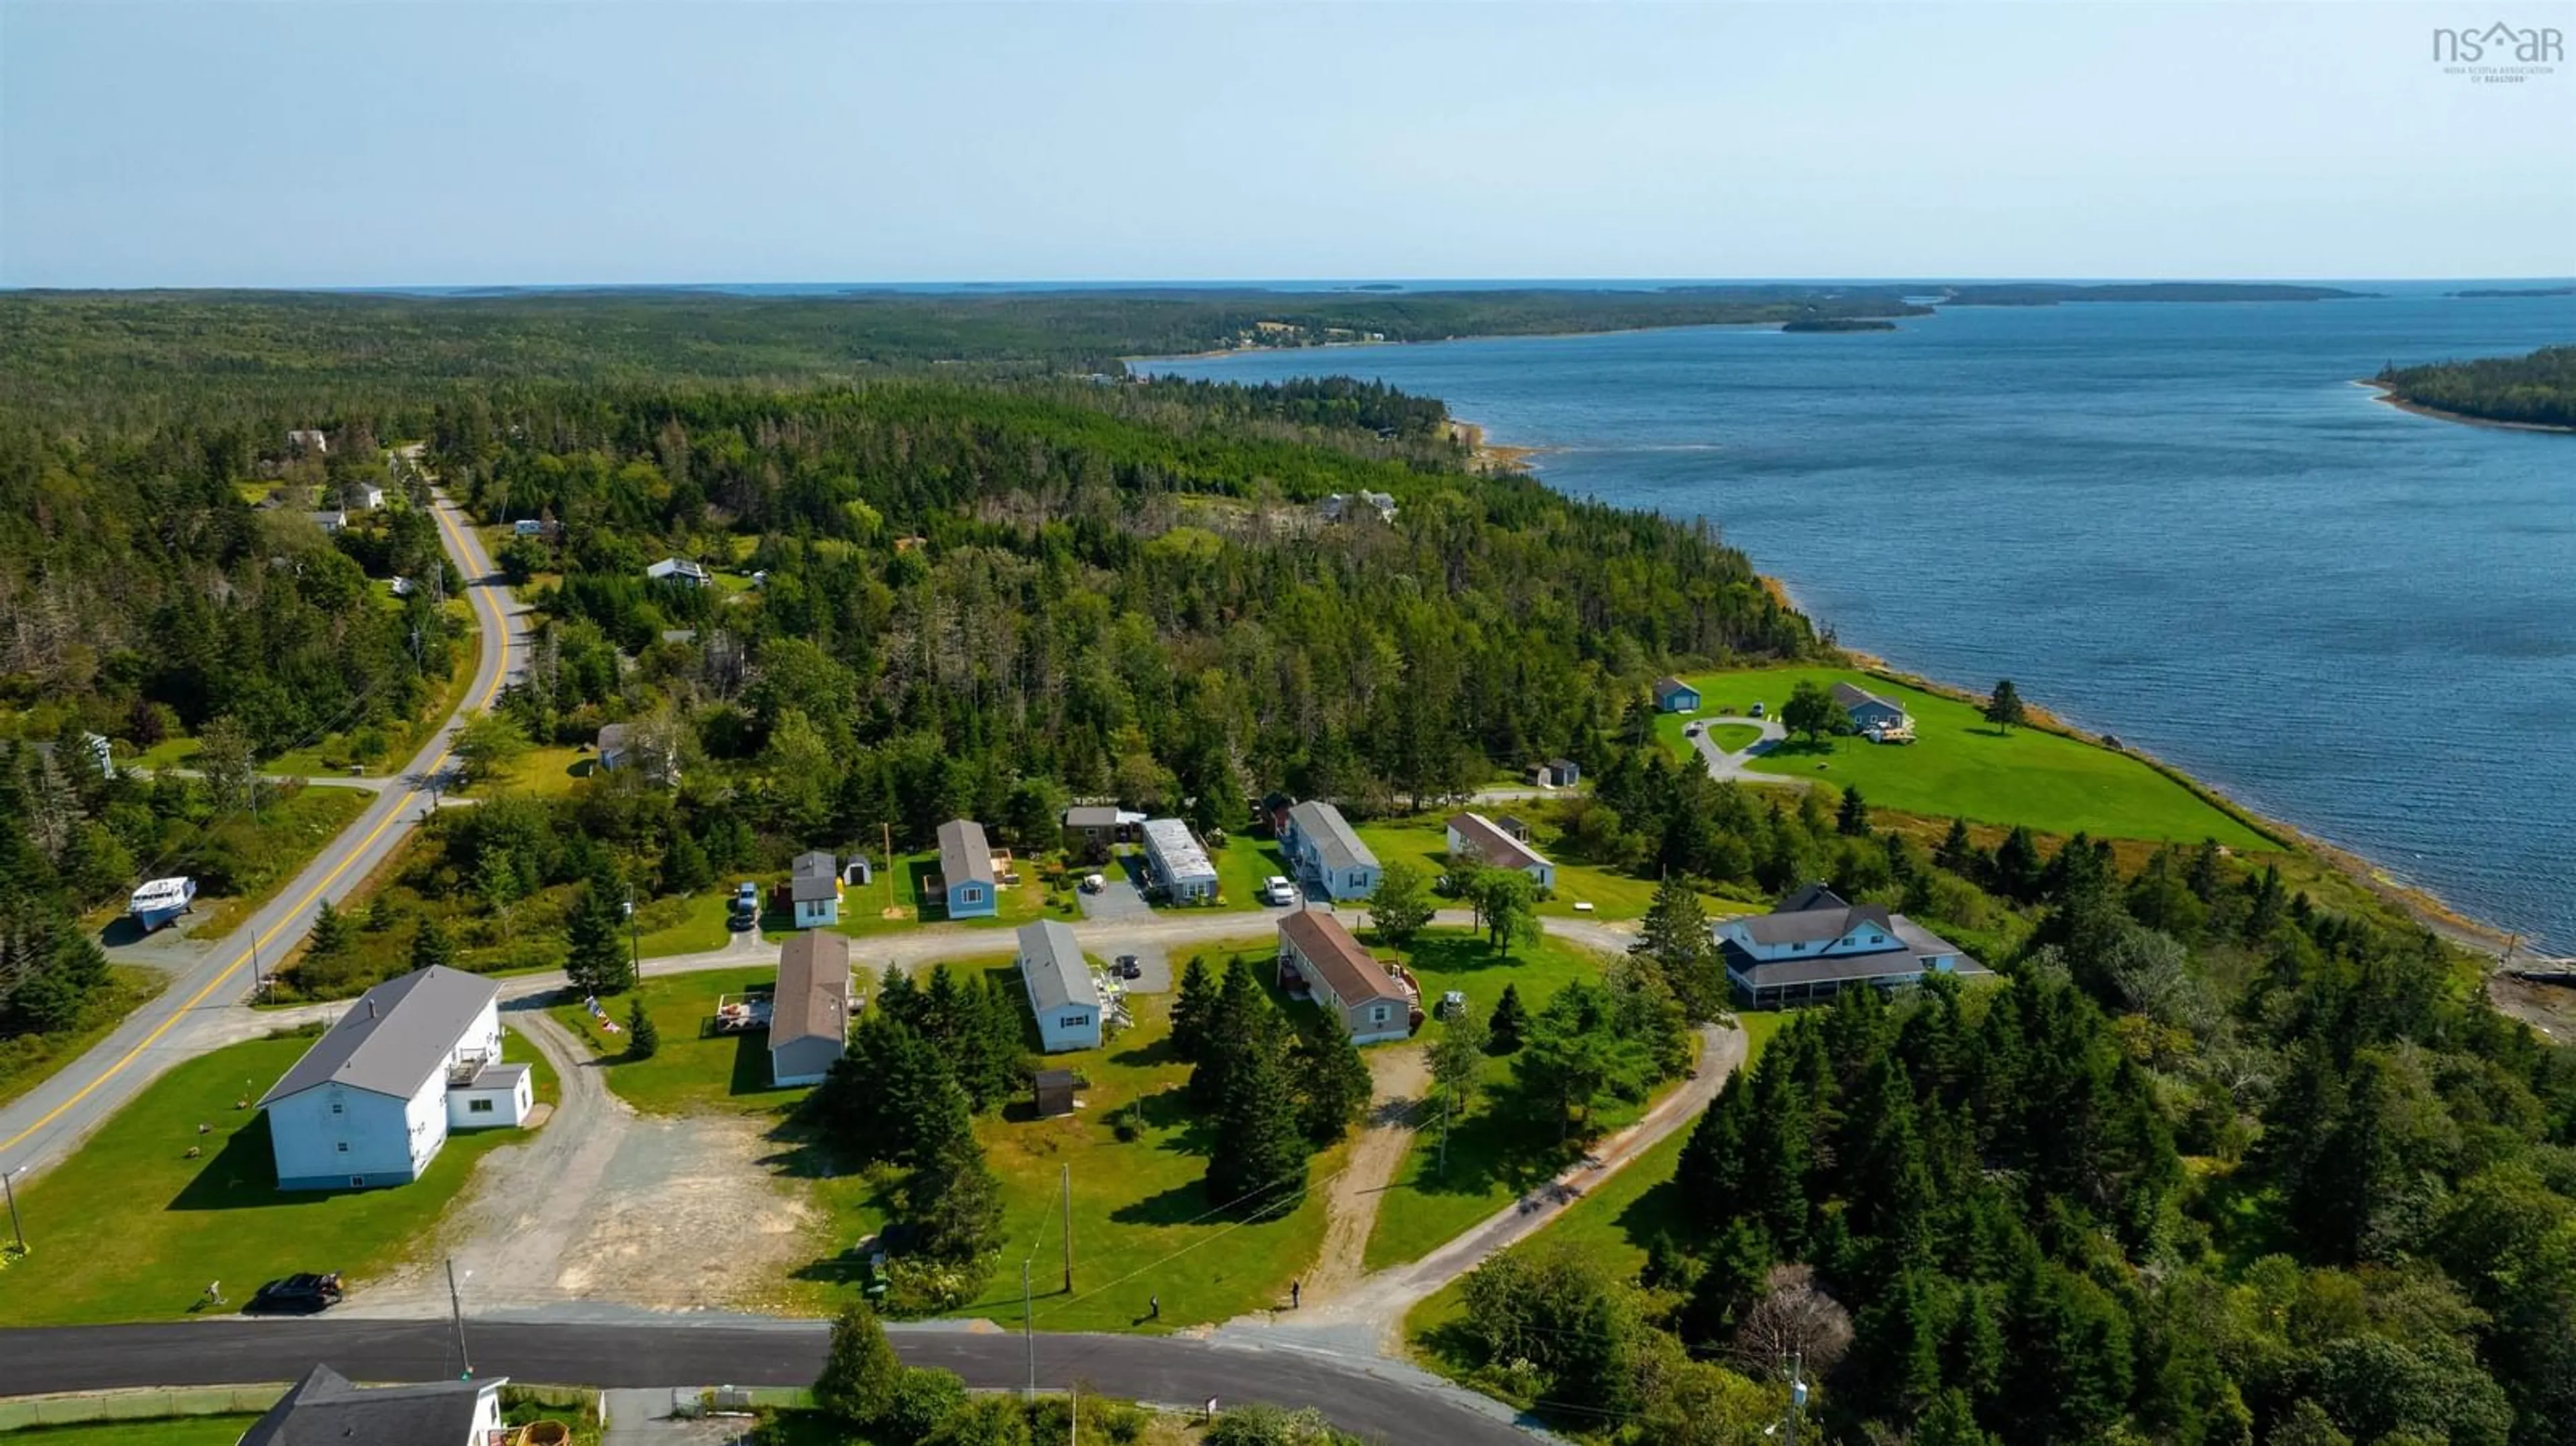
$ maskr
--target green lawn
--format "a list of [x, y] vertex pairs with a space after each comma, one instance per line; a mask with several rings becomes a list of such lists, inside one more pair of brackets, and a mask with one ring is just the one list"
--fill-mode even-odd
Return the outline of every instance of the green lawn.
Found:
[[[1510, 806], [1496, 806], [1494, 814], [1519, 809], [1519, 816], [1532, 825], [1532, 845], [1556, 864], [1557, 880], [1553, 896], [1540, 902], [1538, 912], [1545, 916], [1621, 921], [1643, 918], [1657, 885], [1654, 881], [1556, 857], [1557, 831], [1546, 801], [1530, 801]], [[1445, 822], [1448, 814], [1378, 821], [1358, 826], [1357, 832], [1382, 864], [1403, 860], [1423, 870], [1433, 880], [1447, 869]], [[1715, 912], [1741, 913], [1743, 905], [1703, 894], [1703, 907]], [[1463, 901], [1438, 899], [1442, 907], [1464, 907]], [[1591, 903], [1591, 910], [1577, 910], [1577, 903]]]
[[220, 940], [280, 891], [375, 800], [368, 791], [343, 787], [307, 786], [293, 788], [283, 797], [263, 804], [257, 817], [232, 818], [211, 826], [229, 842], [228, 851], [237, 862], [235, 894], [200, 896], [187, 931], [189, 938], [203, 941]]
[[728, 923], [731, 896], [729, 887], [721, 886], [682, 898], [666, 898], [639, 905], [638, 946], [642, 955], [648, 958], [713, 951], [724, 947], [732, 935]]
[[0, 1432], [0, 1441], [12, 1446], [233, 1446], [258, 1418], [251, 1415], [220, 1415], [146, 1420], [101, 1421], [77, 1425], [29, 1427]]
[[1244, 832], [1229, 835], [1227, 846], [1208, 851], [1219, 876], [1220, 902], [1223, 908], [1249, 911], [1265, 908], [1259, 894], [1264, 881], [1272, 876], [1294, 876], [1278, 843]]
[[19, 1098], [103, 1039], [135, 1010], [158, 995], [168, 985], [168, 977], [156, 970], [132, 966], [110, 965], [110, 987], [86, 1001], [80, 1026], [58, 1034], [26, 1034], [0, 1040], [0, 1106]]
[[[314, 1041], [303, 1036], [235, 1044], [183, 1063], [147, 1088], [68, 1161], [17, 1191], [32, 1260], [0, 1275], [0, 1318], [18, 1326], [184, 1318], [192, 1313], [207, 1282], [220, 1280], [227, 1302], [216, 1313], [235, 1311], [264, 1280], [302, 1270], [338, 1270], [355, 1282], [383, 1275], [419, 1247], [486, 1151], [524, 1135], [507, 1129], [452, 1136], [421, 1180], [404, 1186], [355, 1192], [279, 1192], [275, 1187], [266, 1116], [235, 1106], [264, 1092]], [[534, 1052], [510, 1034], [505, 1056], [526, 1061]]]
[[507, 790], [544, 798], [566, 796], [593, 774], [597, 759], [590, 749], [576, 746], [533, 748], [511, 762], [485, 791]]
[[[769, 1084], [766, 1033], [715, 1035], [706, 1032], [720, 995], [771, 989], [777, 980], [774, 965], [649, 977], [632, 994], [601, 1001], [618, 1031], [605, 1031], [578, 1002], [551, 1007], [549, 1014], [589, 1045], [594, 1054], [611, 1061], [603, 1067], [604, 1083], [621, 1098], [645, 1113], [670, 1114], [722, 1111], [760, 1115], [782, 1114], [805, 1094], [805, 1088], [776, 1089]], [[640, 998], [659, 1031], [659, 1051], [649, 1060], [627, 1060], [629, 1037], [625, 1030], [631, 1000]], [[873, 980], [861, 979], [861, 989], [872, 997]]]
[[[1632, 1276], [1645, 1264], [1648, 1247], [1657, 1235], [1678, 1229], [1689, 1216], [1673, 1179], [1693, 1125], [1675, 1131], [1560, 1214], [1519, 1249], [1541, 1240], [1572, 1242], [1588, 1256], [1610, 1265], [1621, 1278]], [[1463, 1297], [1463, 1277], [1417, 1305], [1406, 1319], [1405, 1337], [1421, 1346], [1436, 1341], [1438, 1328], [1457, 1318]], [[1784, 1013], [1744, 1013], [1736, 1018], [1750, 1037], [1747, 1068], [1792, 1016]]]
[[[1039, 859], [1033, 856], [1015, 860], [1022, 881], [1018, 886], [998, 888], [998, 911], [994, 917], [946, 921], [944, 904], [935, 897], [924, 903], [924, 881], [939, 870], [936, 850], [897, 854], [892, 866], [878, 868], [871, 884], [847, 886], [835, 930], [856, 938], [909, 929], [925, 922], [952, 922], [963, 928], [1014, 928], [1047, 916], [1047, 896]], [[784, 915], [764, 916], [763, 934], [779, 938], [792, 931]], [[888, 917], [889, 899], [895, 914]]]
[[[1919, 738], [1912, 745], [1878, 745], [1850, 736], [1814, 744], [1793, 740], [1750, 766], [1757, 772], [1818, 779], [1839, 786], [1858, 784], [1870, 804], [1933, 817], [1956, 817], [1997, 825], [2022, 824], [2048, 834], [2197, 842], [2206, 837], [2243, 851], [2275, 848], [2246, 826], [2135, 757], [2052, 733], [2022, 727], [2007, 734], [1985, 722], [1975, 706], [1847, 669], [1795, 667], [1697, 675], [1689, 680], [1703, 692], [1703, 715], [1744, 711], [1758, 698], [1776, 713], [1797, 681], [1852, 682], [1909, 709]], [[1680, 721], [1669, 715], [1658, 719], [1658, 734], [1678, 756], [1689, 756], [1679, 737]]]
[[1704, 730], [1714, 745], [1722, 751], [1731, 753], [1740, 751], [1760, 739], [1763, 731], [1758, 725], [1741, 723], [1720, 723], [1708, 725]]
[[[1410, 1141], [1373, 1225], [1363, 1262], [1370, 1271], [1416, 1259], [1495, 1212], [1569, 1164], [1575, 1150], [1558, 1142], [1552, 1125], [1532, 1123], [1512, 1092], [1509, 1058], [1488, 1060], [1483, 1093], [1474, 1111], [1451, 1123], [1444, 1169], [1436, 1120], [1427, 1120]], [[1405, 958], [1422, 986], [1427, 1008], [1452, 988], [1464, 992], [1480, 1015], [1489, 1019], [1505, 985], [1515, 985], [1526, 1010], [1534, 1014], [1567, 982], [1598, 979], [1604, 957], [1557, 941], [1542, 939], [1516, 944], [1511, 960], [1498, 960], [1482, 938], [1459, 931], [1431, 930]], [[1621, 1106], [1597, 1112], [1595, 1123], [1604, 1134], [1633, 1122], [1644, 1106]], [[1428, 1044], [1445, 1025], [1427, 1021], [1418, 1041]]]

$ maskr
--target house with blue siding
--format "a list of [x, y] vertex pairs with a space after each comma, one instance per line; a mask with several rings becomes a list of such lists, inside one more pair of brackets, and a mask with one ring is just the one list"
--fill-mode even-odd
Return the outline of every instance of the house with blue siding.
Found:
[[1045, 1052], [1053, 1053], [1098, 1048], [1102, 1044], [1104, 1006], [1096, 980], [1073, 932], [1062, 922], [1047, 919], [1018, 929], [1017, 965], [1022, 975]]
[[959, 818], [942, 825], [937, 832], [940, 874], [934, 886], [949, 919], [992, 917], [998, 914], [998, 888], [991, 847], [981, 823]]
[[1689, 713], [1698, 711], [1702, 701], [1700, 691], [1678, 678], [1667, 675], [1656, 680], [1652, 692], [1654, 704], [1657, 711], [1667, 713]]
[[439, 965], [387, 980], [350, 1003], [345, 1013], [258, 1102], [268, 1116], [278, 1187], [283, 1190], [357, 1189], [406, 1183], [418, 1178], [455, 1129], [521, 1125], [534, 1101], [526, 1065], [502, 1063], [497, 982]]
[[1367, 898], [1375, 892], [1382, 873], [1378, 860], [1335, 806], [1319, 800], [1306, 800], [1290, 807], [1278, 838], [1293, 868], [1308, 887], [1336, 902]]

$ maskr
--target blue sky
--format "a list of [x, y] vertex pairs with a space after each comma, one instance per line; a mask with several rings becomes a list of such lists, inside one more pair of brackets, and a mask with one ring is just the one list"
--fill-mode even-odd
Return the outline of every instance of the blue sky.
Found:
[[0, 286], [346, 285], [1332, 277], [2525, 277], [2576, 272], [2576, 68], [2510, 85], [2446, 75], [2430, 54], [2434, 26], [2503, 21], [2576, 33], [2576, 4], [2003, 4], [1149, 4], [514, 3], [0, 0]]

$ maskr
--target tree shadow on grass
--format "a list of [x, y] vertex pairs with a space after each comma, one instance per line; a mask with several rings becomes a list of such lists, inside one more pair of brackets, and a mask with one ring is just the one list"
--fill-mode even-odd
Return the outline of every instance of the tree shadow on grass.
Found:
[[1449, 1133], [1445, 1169], [1441, 1167], [1438, 1122], [1427, 1122], [1414, 1147], [1411, 1165], [1398, 1187], [1426, 1195], [1483, 1195], [1505, 1191], [1518, 1197], [1544, 1185], [1583, 1155], [1583, 1146], [1571, 1137], [1561, 1143], [1545, 1110], [1534, 1110], [1514, 1092], [1505, 1089], [1487, 1107], [1454, 1124]]
[[[1112, 1211], [1109, 1218], [1119, 1224], [1145, 1226], [1178, 1226], [1200, 1221], [1215, 1206], [1200, 1181], [1191, 1181], [1123, 1205]], [[1228, 1224], [1235, 1218], [1230, 1215], [1222, 1218]]]
[[728, 1094], [736, 1098], [763, 1095], [779, 1095], [783, 1102], [800, 1087], [774, 1085], [770, 1073], [771, 1064], [766, 1033], [754, 1031], [736, 1036], [736, 1050], [728, 1085]]
[[1426, 934], [1417, 938], [1408, 956], [1411, 967], [1418, 973], [1450, 975], [1469, 975], [1492, 969], [1508, 969], [1526, 962], [1518, 957], [1505, 957], [1481, 936], [1471, 937], [1449, 934]]

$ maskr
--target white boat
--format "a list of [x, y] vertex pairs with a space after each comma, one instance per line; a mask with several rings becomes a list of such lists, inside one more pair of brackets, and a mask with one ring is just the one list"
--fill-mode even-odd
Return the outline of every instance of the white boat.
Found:
[[189, 910], [197, 891], [193, 877], [179, 876], [151, 880], [136, 888], [130, 896], [129, 913], [147, 934], [173, 922]]

